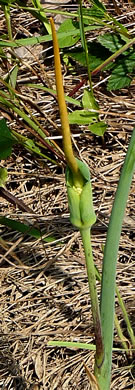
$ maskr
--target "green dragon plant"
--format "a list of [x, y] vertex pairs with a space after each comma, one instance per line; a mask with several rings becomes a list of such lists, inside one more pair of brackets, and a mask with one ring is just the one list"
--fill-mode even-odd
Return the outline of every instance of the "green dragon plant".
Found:
[[[52, 31], [54, 54], [56, 85], [62, 131], [63, 141], [63, 147], [67, 163], [66, 174], [66, 182], [70, 215], [71, 223], [80, 230], [84, 248], [86, 263], [90, 295], [93, 320], [95, 335], [95, 339], [96, 349], [94, 375], [90, 373], [92, 388], [102, 390], [109, 390], [111, 378], [111, 367], [113, 339], [114, 317], [115, 282], [116, 282], [116, 264], [121, 228], [129, 190], [135, 166], [135, 129], [133, 132], [123, 168], [114, 203], [110, 220], [104, 254], [101, 294], [100, 309], [98, 299], [96, 285], [96, 273], [92, 253], [90, 234], [92, 225], [96, 222], [96, 218], [93, 206], [91, 185], [89, 168], [85, 163], [75, 158], [72, 147], [67, 108], [65, 103], [62, 79], [60, 58], [58, 44], [53, 20], [52, 17], [50, 20]], [[132, 334], [133, 345], [135, 345], [135, 336]], [[52, 345], [50, 341], [48, 345]]]

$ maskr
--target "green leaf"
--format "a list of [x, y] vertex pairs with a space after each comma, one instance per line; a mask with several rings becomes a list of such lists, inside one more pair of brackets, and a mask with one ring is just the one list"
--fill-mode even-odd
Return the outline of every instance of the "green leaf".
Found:
[[11, 155], [12, 151], [12, 146], [17, 143], [18, 143], [16, 139], [12, 135], [8, 127], [7, 127], [5, 119], [4, 118], [0, 120], [0, 159], [5, 159]]
[[[134, 71], [135, 67], [135, 52], [133, 48], [132, 52], [130, 52], [126, 57], [125, 56], [123, 60], [119, 60], [118, 65], [122, 67], [120, 68], [123, 68], [123, 72], [125, 71], [126, 74], [128, 72], [129, 73], [133, 71]], [[118, 70], [119, 72], [119, 67]]]
[[27, 139], [27, 141], [25, 143], [26, 146], [30, 147], [30, 149], [34, 150], [32, 151], [36, 153], [40, 153], [40, 148], [36, 146], [33, 140], [29, 139]]
[[122, 75], [122, 76], [119, 75], [114, 73], [114, 74], [111, 75], [107, 84], [107, 90], [115, 90], [120, 89], [126, 87], [128, 87], [131, 83], [132, 79], [130, 77]]
[[[3, 225], [8, 227], [12, 229], [24, 234], [27, 234], [38, 239], [39, 238], [41, 238], [41, 240], [44, 233], [42, 231], [42, 233], [37, 229], [20, 222], [14, 220], [9, 218], [4, 217], [0, 217], [0, 225]], [[48, 242], [52, 242], [56, 240], [56, 238], [52, 236], [47, 237], [43, 238], [43, 241]]]
[[108, 51], [114, 52], [120, 49], [124, 44], [124, 43], [120, 36], [116, 34], [113, 33], [109, 34], [111, 33], [107, 33], [103, 35], [100, 35], [97, 39], [99, 43], [108, 49], [110, 50]]
[[92, 109], [99, 110], [99, 106], [94, 97], [92, 93], [92, 92], [87, 89], [85, 89], [84, 92], [82, 99], [82, 104], [85, 109]]
[[[89, 25], [91, 23], [90, 18], [92, 18], [92, 22], [93, 22], [93, 18], [94, 18], [96, 23], [97, 23], [97, 20], [96, 19], [100, 19], [104, 18], [104, 14], [100, 9], [96, 9], [98, 8], [94, 6], [90, 8], [83, 8], [83, 16], [85, 16], [85, 17], [84, 19], [83, 17], [84, 24], [88, 24]], [[88, 20], [86, 17], [86, 16], [88, 16]], [[99, 20], [98, 21], [98, 23], [100, 23]]]
[[[71, 19], [66, 19], [61, 25], [58, 30], [58, 33], [65, 33], [64, 37], [62, 38], [58, 38], [59, 47], [61, 48], [73, 46], [80, 38], [80, 33], [79, 35], [76, 31], [79, 27], [79, 24]], [[74, 29], [75, 33], [76, 34], [69, 36], [71, 35], [67, 36], [66, 33], [72, 31], [73, 31]]]
[[94, 134], [99, 136], [103, 136], [107, 128], [107, 124], [103, 121], [98, 121], [100, 122], [96, 122], [96, 123], [89, 126], [89, 130]]
[[8, 177], [7, 169], [5, 168], [0, 168], [0, 187], [4, 187]]
[[96, 350], [96, 346], [94, 344], [90, 344], [78, 342], [69, 342], [58, 340], [54, 340], [56, 341], [48, 341], [47, 345], [50, 346], [56, 346], [60, 347], [73, 348], [73, 349], [76, 348], [80, 349], [91, 350], [95, 351]]
[[91, 3], [97, 8], [104, 13], [106, 12], [106, 9], [102, 2], [101, 2], [98, 0], [91, 0]]
[[[81, 64], [81, 65], [86, 66], [86, 59], [85, 54], [86, 53], [82, 52], [82, 49], [78, 49], [78, 50], [72, 52], [72, 51], [68, 53], [67, 54], [73, 59]], [[91, 72], [93, 70], [103, 62], [103, 60], [101, 58], [94, 56], [89, 53], [90, 64], [90, 68]]]
[[[48, 341], [47, 344], [49, 346], [54, 346], [70, 348], [76, 348], [80, 349], [91, 350], [95, 351], [96, 350], [96, 346], [95, 344], [91, 344], [79, 342], [71, 342], [58, 340], [54, 340], [52, 341]], [[118, 352], [119, 350], [121, 353], [121, 349], [119, 348], [113, 348], [113, 352], [114, 351]], [[127, 350], [122, 348], [122, 351]], [[132, 348], [131, 349], [132, 351]]]
[[[108, 58], [110, 54], [108, 50], [107, 49], [102, 47], [99, 43], [93, 42], [95, 43], [89, 43], [88, 46], [88, 54], [90, 66], [90, 70], [92, 71]], [[83, 49], [74, 49], [76, 50], [72, 50], [67, 53], [66, 54], [70, 56], [73, 59], [80, 63], [81, 65], [86, 66], [86, 62], [85, 53], [81, 50]]]
[[124, 56], [122, 60], [120, 59], [115, 66], [109, 79], [107, 85], [107, 89], [110, 90], [114, 90], [122, 88], [127, 87], [129, 86], [132, 80], [132, 72], [134, 71], [135, 67], [135, 52], [133, 51], [132, 50], [125, 58]]
[[[49, 93], [50, 92], [54, 94], [55, 96], [56, 94], [56, 90], [51, 89], [43, 86], [44, 85], [35, 84], [27, 83], [27, 86], [32, 88], [35, 89], [40, 89], [45, 91]], [[81, 103], [77, 100], [68, 96], [65, 95], [65, 100], [70, 103], [77, 106], [81, 106]]]
[[71, 113], [70, 112], [68, 116], [69, 120], [69, 123], [72, 124], [80, 124], [85, 125], [95, 122], [96, 118], [96, 114], [95, 113], [91, 113], [87, 110], [75, 110], [75, 111]]
[[[18, 39], [13, 41], [5, 40], [0, 40], [0, 47], [14, 47], [25, 46], [34, 45], [45, 42], [49, 42], [52, 41], [52, 34], [47, 34], [43, 36], [42, 36], [26, 38]], [[64, 39], [65, 37], [68, 38], [69, 36], [73, 36], [78, 35], [79, 38], [80, 36], [80, 32], [79, 27], [75, 32], [75, 28], [72, 29], [72, 30], [64, 32], [57, 33], [58, 40], [59, 39]], [[89, 26], [85, 27], [85, 31], [90, 31], [99, 28], [99, 26], [98, 26], [92, 25], [94, 26]]]
[[16, 87], [16, 83], [18, 71], [18, 65], [14, 65], [16, 66], [14, 67], [9, 75], [9, 82], [11, 86], [11, 87], [15, 88]]

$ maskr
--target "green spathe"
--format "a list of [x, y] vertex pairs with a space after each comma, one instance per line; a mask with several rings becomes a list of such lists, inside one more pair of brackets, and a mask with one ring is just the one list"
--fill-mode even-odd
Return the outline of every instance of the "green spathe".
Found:
[[68, 165], [66, 171], [66, 183], [67, 187], [68, 199], [70, 214], [70, 220], [73, 225], [80, 229], [84, 229], [89, 228], [95, 223], [96, 219], [96, 217], [93, 206], [92, 191], [91, 183], [90, 178], [90, 174], [88, 166], [83, 162], [77, 159], [76, 160], [83, 179], [83, 185], [81, 184], [76, 187], [74, 183], [74, 177], [72, 172]]

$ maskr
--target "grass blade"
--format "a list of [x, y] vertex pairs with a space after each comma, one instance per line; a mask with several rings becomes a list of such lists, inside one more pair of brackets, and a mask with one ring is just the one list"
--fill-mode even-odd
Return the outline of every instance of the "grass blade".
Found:
[[0, 225], [2, 225], [6, 226], [23, 234], [27, 234], [37, 239], [40, 239], [41, 237], [42, 241], [44, 241], [49, 243], [54, 241], [57, 239], [53, 236], [49, 236], [44, 238], [42, 237], [44, 233], [42, 231], [42, 233], [36, 228], [31, 227], [33, 226], [29, 226], [21, 222], [16, 221], [6, 217], [0, 217]]

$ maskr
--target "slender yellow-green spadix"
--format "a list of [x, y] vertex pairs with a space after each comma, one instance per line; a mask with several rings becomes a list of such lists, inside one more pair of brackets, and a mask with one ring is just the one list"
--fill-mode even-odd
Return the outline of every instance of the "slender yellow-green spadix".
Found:
[[67, 109], [64, 96], [64, 92], [62, 79], [61, 66], [57, 37], [53, 20], [54, 19], [50, 18], [52, 32], [54, 52], [55, 73], [57, 94], [60, 114], [62, 132], [63, 140], [63, 147], [67, 163], [66, 176], [66, 182], [68, 195], [68, 199], [70, 212], [70, 219], [72, 224], [80, 229], [87, 228], [91, 227], [95, 222], [96, 218], [93, 207], [92, 196], [92, 191], [91, 186], [89, 169], [87, 165], [74, 157], [72, 146], [71, 137]]

